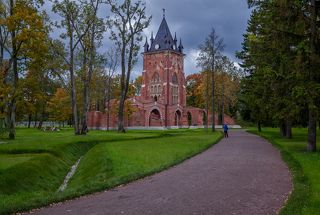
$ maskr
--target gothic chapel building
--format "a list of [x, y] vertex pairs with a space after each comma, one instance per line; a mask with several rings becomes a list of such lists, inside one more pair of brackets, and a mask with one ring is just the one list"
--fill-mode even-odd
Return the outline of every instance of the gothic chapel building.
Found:
[[[175, 33], [174, 39], [170, 31], [164, 15], [155, 39], [152, 34], [149, 44], [147, 39], [144, 45], [141, 95], [129, 98], [130, 103], [135, 111], [132, 115], [125, 118], [125, 127], [142, 128], [150, 127], [167, 128], [177, 127], [202, 126], [205, 124], [206, 112], [202, 109], [186, 106], [186, 84], [184, 70], [184, 60], [183, 47], [181, 39], [178, 41]], [[109, 121], [107, 114], [97, 111], [91, 111], [88, 117], [88, 127], [96, 129], [117, 128], [117, 115], [111, 115]]]

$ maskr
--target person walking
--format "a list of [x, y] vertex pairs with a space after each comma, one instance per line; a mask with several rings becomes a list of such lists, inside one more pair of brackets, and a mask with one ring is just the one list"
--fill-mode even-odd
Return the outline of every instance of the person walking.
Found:
[[227, 138], [228, 138], [228, 129], [229, 129], [227, 124], [224, 124], [223, 127], [224, 133], [224, 137]]

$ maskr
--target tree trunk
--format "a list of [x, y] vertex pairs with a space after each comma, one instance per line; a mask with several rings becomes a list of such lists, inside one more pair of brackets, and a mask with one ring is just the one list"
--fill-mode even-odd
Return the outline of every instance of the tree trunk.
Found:
[[315, 152], [316, 150], [316, 110], [315, 112], [314, 108], [309, 108], [309, 112], [308, 129], [308, 140], [307, 151], [311, 152]]
[[39, 123], [37, 128], [40, 129], [42, 128], [43, 123], [45, 115], [45, 105], [43, 105], [42, 109], [42, 113], [41, 114]]
[[126, 60], [125, 54], [126, 48], [126, 44], [123, 43], [122, 45], [121, 54], [121, 82], [121, 94], [119, 103], [118, 122], [118, 132], [122, 132], [123, 133], [125, 132], [124, 125], [124, 111], [125, 93], [125, 84], [126, 66], [125, 64]]
[[29, 114], [28, 117], [28, 128], [30, 128], [32, 118], [32, 114]]
[[[8, 128], [9, 132], [9, 138], [11, 139], [15, 139], [16, 132], [15, 131], [16, 110], [16, 100], [18, 85], [19, 76], [18, 75], [18, 62], [17, 55], [18, 53], [16, 41], [16, 33], [14, 28], [11, 32], [12, 53], [11, 55], [12, 61], [12, 68], [14, 77], [13, 80], [13, 86], [12, 98], [10, 103], [11, 107], [9, 109], [9, 118], [8, 116], [9, 122]], [[14, 1], [10, 0], [10, 16], [14, 15]]]
[[[215, 102], [214, 98], [215, 94], [215, 79], [214, 70], [212, 70], [212, 132], [215, 132]], [[214, 66], [213, 67], [214, 69]]]
[[280, 127], [280, 133], [282, 137], [286, 137], [286, 133], [287, 129], [286, 124], [284, 121], [282, 121]]
[[[83, 86], [83, 101], [82, 114], [80, 122], [81, 126], [80, 134], [85, 135], [87, 132], [87, 121], [88, 103], [88, 96], [89, 98], [88, 92], [89, 90], [87, 72], [87, 50], [85, 47], [83, 50], [83, 66]], [[89, 71], [88, 72], [89, 74]]]
[[224, 80], [224, 76], [222, 73], [222, 100], [221, 104], [222, 102], [221, 113], [221, 120], [223, 126], [224, 123], [224, 97], [225, 85]]
[[107, 131], [109, 131], [110, 121], [110, 107], [111, 109], [110, 105], [111, 89], [111, 78], [109, 74], [108, 80], [107, 93], [108, 93], [107, 96], [107, 111], [108, 109], [107, 114]]
[[[316, 69], [314, 63], [315, 65], [314, 59], [316, 55], [317, 49], [316, 51], [317, 33], [317, 28], [316, 24], [317, 20], [317, 13], [316, 2], [315, 0], [311, 0], [311, 28], [310, 49], [310, 60], [311, 64], [309, 67], [309, 80], [310, 82], [314, 82], [315, 76], [313, 69], [314, 70]], [[312, 101], [308, 106], [309, 111], [308, 128], [308, 142], [307, 151], [311, 152], [315, 152], [316, 150], [316, 127], [317, 111]]]
[[286, 138], [291, 139], [292, 139], [292, 123], [290, 119], [289, 118], [286, 122]]
[[8, 126], [9, 136], [10, 139], [15, 139], [15, 134], [16, 136], [15, 129], [15, 125], [16, 109], [16, 100], [14, 97], [11, 102], [11, 107], [8, 109], [10, 110], [8, 120], [9, 118], [8, 124], [9, 122]]
[[37, 117], [38, 113], [36, 112], [35, 111], [34, 118], [34, 123], [33, 127], [36, 128], [37, 126]]
[[118, 119], [119, 121], [118, 128], [118, 132], [125, 132], [124, 125], [124, 114], [125, 102], [129, 86], [130, 76], [133, 64], [132, 59], [133, 59], [134, 45], [134, 36], [132, 35], [130, 42], [129, 52], [127, 62], [127, 70], [126, 72], [125, 65], [126, 60], [125, 57], [125, 45], [124, 43], [121, 52], [121, 57], [122, 57], [121, 61], [122, 67], [121, 86], [121, 97], [119, 107], [119, 115]]
[[207, 71], [206, 74], [206, 80], [207, 78], [206, 83], [206, 123], [205, 121], [206, 125], [205, 126], [208, 133], [209, 121], [209, 76], [210, 78], [209, 73], [209, 71]]
[[[77, 106], [76, 91], [76, 85], [74, 71], [74, 58], [73, 39], [73, 35], [70, 35], [69, 48], [70, 46], [70, 57], [69, 68], [71, 83], [71, 102], [72, 106], [73, 122], [75, 135], [79, 135], [80, 133], [79, 129], [78, 114]], [[73, 34], [71, 29], [71, 34]]]
[[258, 132], [261, 132], [262, 131], [261, 126], [261, 122], [259, 120], [257, 125], [258, 129]]
[[[121, 96], [119, 104], [118, 122], [118, 132], [120, 132], [125, 133], [124, 122], [124, 96], [122, 95]], [[120, 94], [124, 94], [122, 93]]]
[[215, 69], [215, 34], [212, 39], [213, 52], [212, 55], [212, 69], [211, 67], [212, 71], [210, 72], [212, 72], [211, 77], [212, 75], [212, 132], [215, 132], [215, 97], [214, 99], [215, 95], [215, 73], [214, 75]]
[[83, 105], [83, 110], [81, 124], [81, 134], [85, 135], [86, 134], [88, 130], [87, 125], [87, 116], [89, 104], [88, 105], [89, 97], [89, 88], [88, 83], [85, 83], [83, 95], [84, 96]]
[[[87, 121], [87, 115], [89, 110], [90, 104], [90, 85], [92, 77], [93, 71], [93, 67], [95, 55], [95, 48], [94, 44], [95, 34], [95, 29], [96, 25], [94, 24], [97, 22], [93, 22], [91, 29], [90, 42], [90, 46], [89, 50], [90, 56], [88, 68], [88, 75], [89, 76], [85, 77], [84, 88], [84, 95], [82, 123], [81, 134], [85, 134], [88, 132]], [[87, 57], [85, 56], [84, 56], [85, 58]]]

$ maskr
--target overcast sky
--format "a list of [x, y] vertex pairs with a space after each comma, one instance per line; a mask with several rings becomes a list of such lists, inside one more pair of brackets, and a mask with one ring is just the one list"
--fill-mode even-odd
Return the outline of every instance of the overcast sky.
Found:
[[[196, 59], [198, 52], [198, 46], [202, 43], [213, 27], [218, 35], [223, 38], [226, 46], [224, 53], [226, 55], [236, 62], [238, 61], [235, 57], [235, 52], [241, 49], [242, 36], [245, 32], [248, 19], [250, 15], [250, 11], [247, 6], [247, 0], [146, 0], [147, 11], [147, 15], [152, 15], [152, 20], [150, 25], [143, 33], [149, 40], [152, 30], [156, 35], [163, 16], [162, 8], [166, 8], [166, 19], [172, 34], [177, 33], [178, 41], [181, 36], [186, 56], [185, 59], [185, 74], [196, 73], [200, 69], [196, 67]], [[134, 67], [133, 76], [135, 77], [142, 74], [142, 56], [140, 55], [138, 64]], [[112, 43], [106, 34], [103, 45], [99, 50], [105, 53]], [[110, 15], [109, 9], [104, 4], [99, 12], [101, 18]], [[59, 17], [51, 12], [51, 5], [46, 1], [45, 7], [52, 19], [56, 21]], [[141, 44], [141, 52], [143, 49], [144, 40]], [[57, 34], [57, 30], [52, 34]]]

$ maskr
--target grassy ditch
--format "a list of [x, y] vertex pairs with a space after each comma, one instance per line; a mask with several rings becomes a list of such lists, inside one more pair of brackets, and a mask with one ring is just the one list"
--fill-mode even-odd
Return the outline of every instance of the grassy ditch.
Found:
[[[151, 174], [162, 170], [180, 162], [204, 150], [221, 139], [221, 133], [207, 133], [202, 130], [143, 131], [130, 131], [124, 135], [113, 132], [93, 131], [86, 136], [74, 136], [71, 129], [54, 133], [28, 129], [18, 129], [17, 134], [17, 139], [13, 141], [6, 140], [7, 144], [0, 144], [0, 213], [4, 214], [22, 211], [78, 196], [113, 187]], [[75, 173], [64, 192], [57, 192], [70, 168], [82, 155], [83, 157]]]

